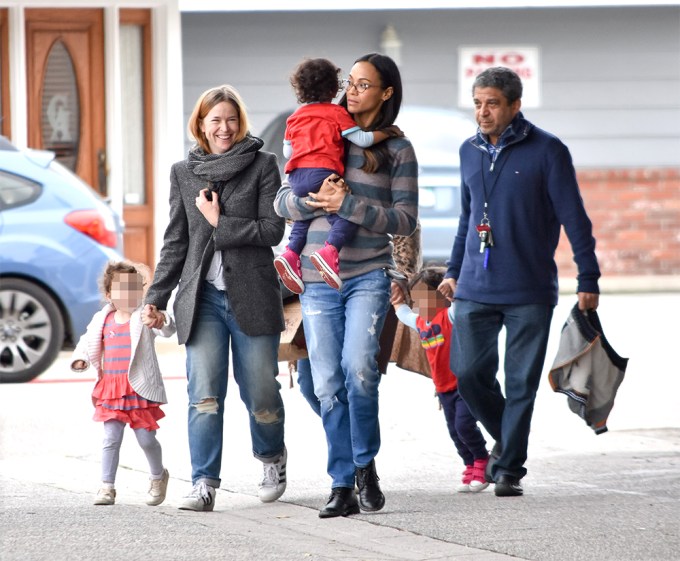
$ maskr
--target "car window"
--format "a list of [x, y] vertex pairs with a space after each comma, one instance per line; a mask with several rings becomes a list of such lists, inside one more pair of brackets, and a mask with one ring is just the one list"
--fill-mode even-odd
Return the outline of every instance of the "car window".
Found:
[[37, 199], [40, 194], [42, 187], [39, 183], [35, 182], [23, 177], [19, 176], [0, 170], [0, 211], [27, 204], [32, 202]]

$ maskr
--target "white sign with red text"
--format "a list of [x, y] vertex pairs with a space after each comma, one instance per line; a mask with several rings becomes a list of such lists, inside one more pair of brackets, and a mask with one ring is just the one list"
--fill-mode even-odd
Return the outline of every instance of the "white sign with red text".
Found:
[[522, 81], [523, 86], [522, 107], [540, 107], [540, 79], [539, 48], [522, 46], [465, 46], [459, 48], [459, 107], [473, 107], [472, 94], [472, 85], [477, 75], [487, 68], [498, 66], [510, 68], [518, 74]]

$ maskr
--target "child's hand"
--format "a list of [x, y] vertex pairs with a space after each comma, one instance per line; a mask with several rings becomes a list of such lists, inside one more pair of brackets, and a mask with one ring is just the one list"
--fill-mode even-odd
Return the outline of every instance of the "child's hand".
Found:
[[72, 362], [71, 367], [72, 371], [82, 371], [86, 370], [88, 366], [86, 362], [83, 360], [79, 359]]
[[163, 313], [159, 311], [155, 305], [150, 305], [148, 304], [144, 306], [141, 314], [141, 318], [144, 325], [150, 328], [154, 328], [159, 329], [164, 326], [165, 321], [165, 317]]
[[396, 282], [391, 282], [391, 291], [390, 302], [394, 307], [395, 309], [401, 305], [406, 303], [406, 296], [400, 284]]
[[405, 136], [402, 130], [396, 125], [392, 125], [388, 127], [379, 130], [384, 133], [389, 137], [403, 137]]
[[455, 298], [456, 280], [452, 278], [444, 278], [439, 286], [438, 285], [437, 291], [443, 295], [448, 301], [453, 302], [454, 298]]

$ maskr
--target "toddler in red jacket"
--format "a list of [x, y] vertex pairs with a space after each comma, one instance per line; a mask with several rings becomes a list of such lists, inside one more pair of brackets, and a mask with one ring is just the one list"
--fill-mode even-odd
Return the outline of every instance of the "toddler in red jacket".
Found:
[[409, 285], [413, 306], [413, 310], [403, 301], [394, 305], [396, 314], [400, 321], [418, 332], [423, 347], [426, 353], [437, 395], [443, 409], [449, 433], [465, 466], [458, 492], [479, 492], [488, 487], [484, 473], [489, 458], [485, 440], [475, 419], [457, 390], [457, 379], [450, 367], [450, 346], [452, 327], [452, 309], [446, 298], [437, 291], [446, 270], [441, 267], [427, 267], [415, 275], [411, 280]]

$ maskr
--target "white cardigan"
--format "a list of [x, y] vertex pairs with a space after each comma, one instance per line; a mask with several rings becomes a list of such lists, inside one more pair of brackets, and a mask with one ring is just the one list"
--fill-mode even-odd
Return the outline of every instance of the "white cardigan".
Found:
[[[171, 316], [164, 311], [165, 321], [164, 326], [160, 329], [150, 329], [141, 322], [141, 312], [138, 308], [132, 314], [130, 320], [131, 356], [128, 371], [128, 379], [131, 386], [140, 396], [147, 400], [162, 403], [168, 403], [154, 345], [154, 340], [157, 335], [168, 337], [175, 333], [175, 324]], [[108, 303], [103, 309], [96, 313], [87, 328], [86, 332], [81, 338], [73, 353], [71, 367], [75, 371], [74, 363], [79, 360], [85, 361], [86, 365], [85, 370], [91, 365], [96, 369], [98, 380], [102, 374], [102, 330], [107, 315], [115, 309]]]

